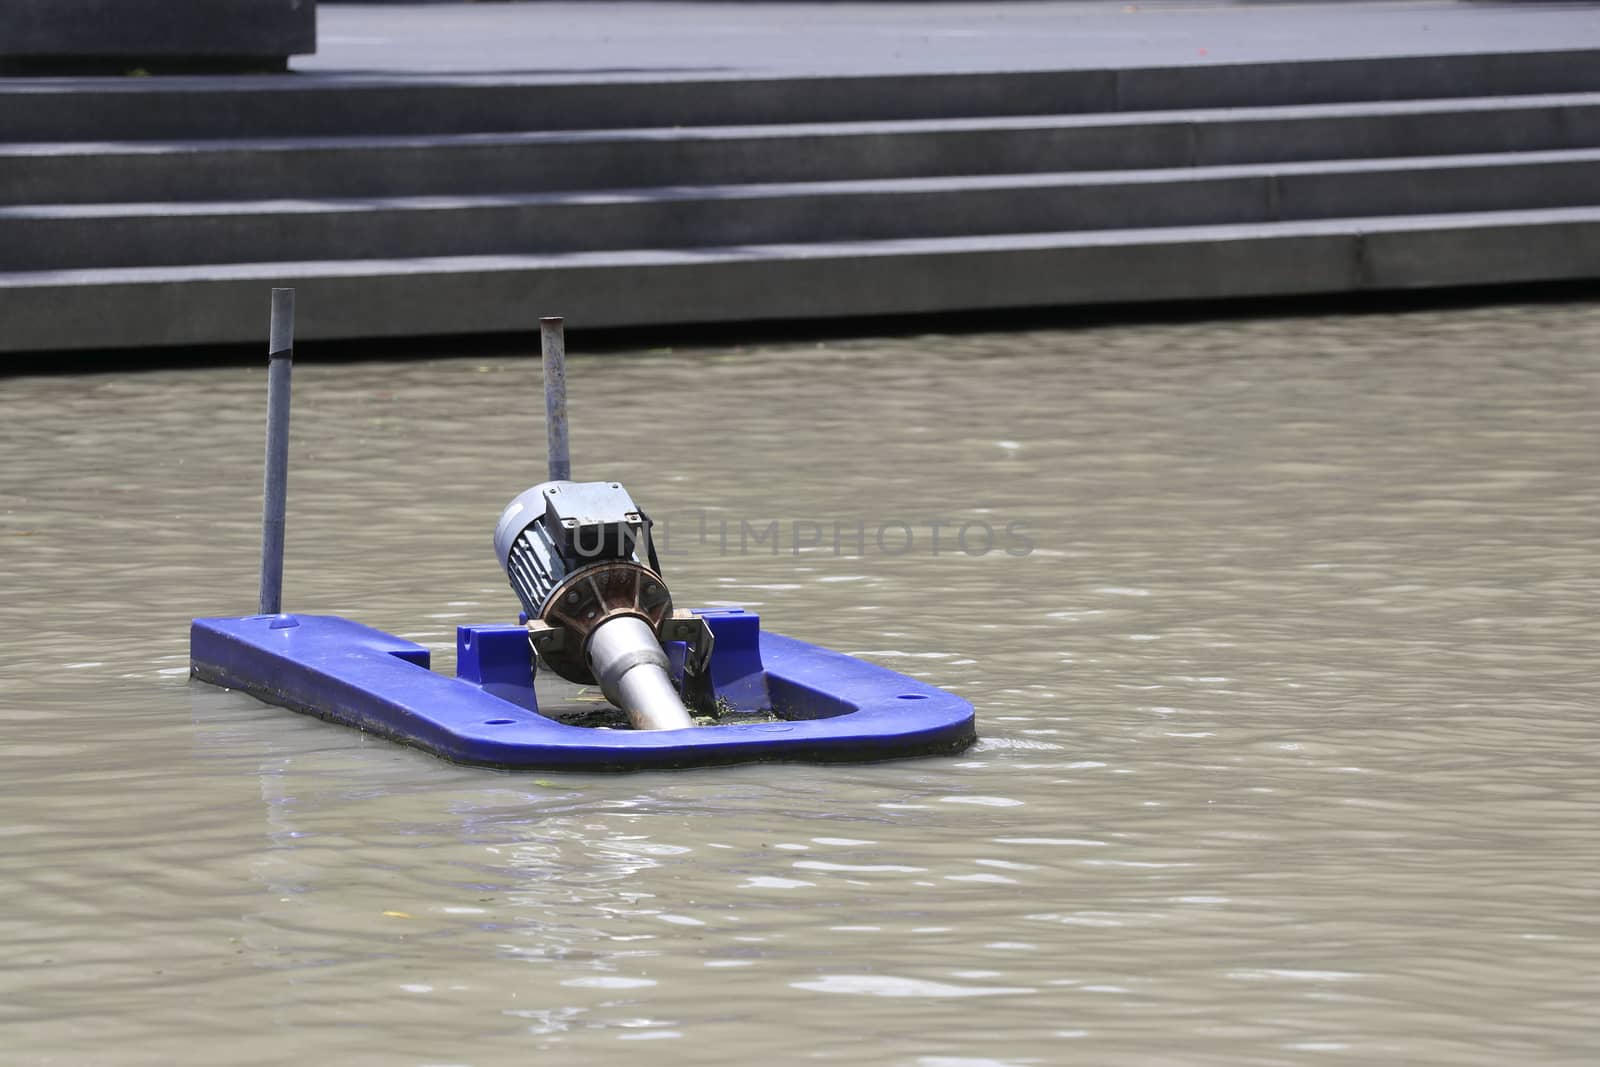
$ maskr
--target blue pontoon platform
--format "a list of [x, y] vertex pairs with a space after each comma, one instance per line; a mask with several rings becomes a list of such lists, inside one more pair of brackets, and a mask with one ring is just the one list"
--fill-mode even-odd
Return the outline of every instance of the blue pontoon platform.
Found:
[[[287, 614], [195, 619], [191, 629], [191, 669], [200, 680], [250, 693], [259, 699], [408, 744], [456, 762], [519, 769], [613, 771], [771, 761], [868, 761], [957, 752], [975, 740], [974, 709], [966, 700], [888, 669], [791, 638], [762, 632], [757, 614], [735, 610], [700, 611], [715, 640], [705, 674], [710, 690], [705, 700], [717, 709], [715, 724], [672, 730], [607, 729], [567, 724], [541, 711], [534, 683], [536, 666], [526, 627], [519, 625], [459, 626], [456, 678], [435, 674], [428, 648], [336, 616]], [[681, 648], [677, 652], [674, 668], [681, 682]]]

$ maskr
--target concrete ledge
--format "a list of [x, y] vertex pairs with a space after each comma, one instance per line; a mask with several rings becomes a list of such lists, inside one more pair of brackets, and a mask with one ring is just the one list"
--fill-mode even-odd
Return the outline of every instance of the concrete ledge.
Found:
[[1600, 277], [1600, 207], [1541, 211], [1154, 230], [644, 252], [158, 268], [0, 275], [0, 350], [15, 352], [260, 341], [268, 288], [286, 284], [300, 288], [300, 335], [307, 340], [531, 330], [540, 314], [559, 309], [574, 326], [602, 327], [917, 313], [1059, 305], [1203, 299]]
[[[577, 9], [539, 5], [511, 22], [524, 36], [482, 54], [429, 39], [404, 11], [410, 74], [367, 65], [300, 76], [0, 80], [0, 352], [260, 342], [262, 294], [275, 283], [303, 289], [307, 339], [520, 331], [554, 307], [586, 326], [727, 322], [1277, 295], [1600, 278], [1600, 53], [1594, 35], [1572, 26], [1569, 51], [1402, 55], [1309, 58], [1276, 36], [1233, 55], [1265, 62], [1117, 66], [1117, 55], [1085, 52], [1059, 70], [879, 71], [858, 52], [833, 73], [722, 63], [659, 60], [655, 16], [702, 19], [711, 5], [664, 5], [636, 24], [634, 62], [580, 68], [529, 64], [569, 58], [549, 46]], [[481, 46], [508, 23], [483, 7], [465, 4], [470, 40]], [[757, 28], [772, 60], [798, 50], [778, 25]], [[583, 24], [603, 38], [621, 9]], [[1520, 18], [1500, 21], [1510, 42], [1526, 40]], [[380, 34], [373, 58], [398, 53]]]
[[1192, 67], [918, 74], [719, 78], [627, 74], [591, 75], [416, 75], [405, 77], [312, 73], [292, 79], [243, 77], [0, 84], [0, 141], [45, 141], [436, 134], [530, 130], [567, 130], [1053, 115], [1226, 107], [1232, 108], [1600, 91], [1600, 50], [1585, 50], [1228, 64]]
[[500, 194], [590, 189], [908, 178], [934, 175], [1137, 169], [1368, 157], [1573, 149], [1600, 146], [1600, 93], [1564, 97], [1511, 97], [1492, 100], [1155, 113], [1151, 114], [796, 126], [261, 141], [0, 145], [0, 205]]
[[315, 52], [316, 0], [8, 0], [0, 9], [0, 69], [39, 73], [79, 71], [103, 64], [124, 68], [131, 64], [173, 62], [187, 69], [198, 66], [222, 68], [233, 63], [258, 68], [294, 55]]
[[518, 254], [861, 241], [1275, 222], [1332, 218], [1520, 210], [1591, 205], [1600, 186], [1600, 148], [1577, 151], [1127, 171], [738, 186], [675, 187], [598, 193], [180, 203], [0, 206], [0, 271], [17, 271]]

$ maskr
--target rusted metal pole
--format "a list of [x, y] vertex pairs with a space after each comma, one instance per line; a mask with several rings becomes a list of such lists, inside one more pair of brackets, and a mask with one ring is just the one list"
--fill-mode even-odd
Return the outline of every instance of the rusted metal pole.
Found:
[[268, 412], [264, 477], [262, 555], [260, 579], [260, 615], [280, 614], [284, 548], [291, 379], [294, 339], [295, 289], [275, 287], [272, 291], [269, 342]]
[[540, 323], [543, 375], [547, 422], [548, 480], [570, 480], [571, 474], [566, 397], [565, 368], [564, 323], [562, 317], [542, 317]]

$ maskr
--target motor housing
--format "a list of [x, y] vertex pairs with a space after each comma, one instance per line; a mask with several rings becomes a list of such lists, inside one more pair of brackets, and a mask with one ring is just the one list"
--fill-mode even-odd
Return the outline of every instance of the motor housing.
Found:
[[683, 728], [693, 725], [667, 674], [668, 660], [658, 637], [673, 620], [672, 600], [649, 542], [650, 521], [618, 482], [549, 481], [521, 493], [504, 510], [495, 528], [495, 552], [529, 619], [530, 638], [542, 661], [560, 676], [581, 684], [599, 684], [609, 701], [626, 710], [638, 728]]
[[529, 618], [542, 618], [556, 590], [578, 571], [607, 564], [626, 563], [642, 564], [639, 552], [642, 545], [646, 561], [653, 556], [648, 547], [649, 522], [620, 483], [552, 481], [532, 487], [514, 498], [501, 514], [495, 530], [496, 554]]

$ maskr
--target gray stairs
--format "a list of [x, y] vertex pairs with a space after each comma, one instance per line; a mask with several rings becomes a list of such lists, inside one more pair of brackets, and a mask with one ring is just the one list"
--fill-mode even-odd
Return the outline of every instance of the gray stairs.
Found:
[[0, 350], [14, 352], [258, 341], [268, 286], [298, 285], [304, 338], [347, 338], [528, 329], [541, 314], [564, 313], [578, 326], [619, 326], [1287, 294], [1600, 277], [1600, 52], [1354, 60], [1143, 70], [733, 81], [534, 82], [513, 80], [183, 79], [130, 83], [0, 81]]

